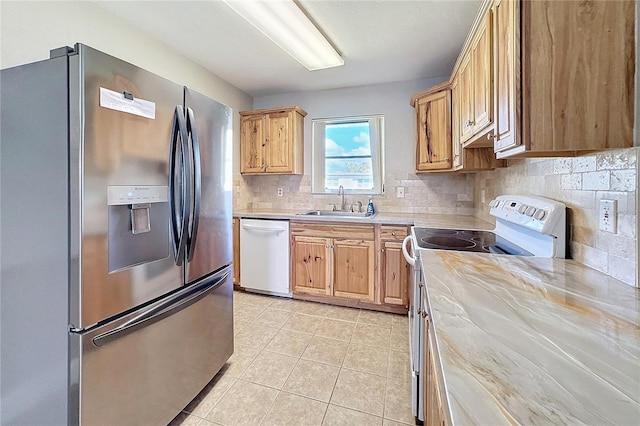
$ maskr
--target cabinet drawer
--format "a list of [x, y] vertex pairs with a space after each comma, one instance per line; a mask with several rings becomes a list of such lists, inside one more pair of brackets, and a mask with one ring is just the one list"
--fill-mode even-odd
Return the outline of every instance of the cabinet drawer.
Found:
[[374, 225], [356, 225], [334, 224], [326, 224], [291, 222], [291, 226], [290, 230], [291, 236], [304, 236], [330, 238], [339, 238], [369, 240], [374, 240]]
[[402, 241], [408, 234], [408, 226], [394, 226], [384, 225], [386, 226], [381, 226], [380, 231], [380, 240]]

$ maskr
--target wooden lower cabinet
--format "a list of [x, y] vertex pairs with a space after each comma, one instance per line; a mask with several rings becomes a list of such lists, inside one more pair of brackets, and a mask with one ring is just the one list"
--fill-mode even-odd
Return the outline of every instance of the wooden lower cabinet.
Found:
[[409, 231], [407, 226], [380, 225], [380, 252], [379, 256], [380, 274], [380, 299], [381, 303], [400, 306], [408, 308], [408, 292], [409, 266], [404, 257], [402, 251], [402, 242]]
[[408, 306], [408, 264], [404, 258], [402, 251], [402, 243], [395, 242], [383, 241], [381, 244], [381, 278], [382, 302], [386, 304], [391, 304], [404, 306]]
[[292, 272], [291, 276], [293, 293], [307, 293], [321, 295], [325, 295], [329, 294], [329, 279], [331, 275], [330, 269], [331, 261], [331, 239], [327, 238], [299, 236], [292, 236], [291, 262]]
[[435, 337], [430, 326], [430, 321], [427, 316], [424, 320], [426, 355], [423, 362], [422, 371], [426, 373], [426, 378], [423, 383], [425, 387], [424, 398], [424, 426], [445, 426], [448, 424], [447, 417], [445, 413], [446, 408], [443, 402], [443, 397], [442, 393], [444, 389], [440, 369], [438, 365], [439, 361], [437, 355], [435, 343]]
[[405, 313], [408, 305], [408, 265], [403, 257], [401, 243], [408, 231], [408, 226], [375, 225], [371, 224], [335, 224], [300, 222], [291, 222], [291, 288], [296, 298], [390, 312]]
[[374, 275], [375, 271], [374, 258], [374, 241], [335, 239], [332, 245], [333, 255], [333, 276], [330, 285], [331, 295], [335, 296], [368, 300], [373, 301], [375, 297], [374, 290]]
[[370, 301], [374, 301], [374, 241], [312, 237], [293, 235], [292, 240], [292, 286], [294, 293], [302, 293], [360, 299]]

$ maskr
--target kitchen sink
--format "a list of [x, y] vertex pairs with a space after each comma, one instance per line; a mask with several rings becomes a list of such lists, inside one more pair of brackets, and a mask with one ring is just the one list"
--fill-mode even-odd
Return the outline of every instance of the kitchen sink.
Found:
[[299, 213], [297, 215], [312, 216], [328, 217], [349, 218], [357, 218], [362, 219], [373, 218], [376, 214], [369, 214], [365, 212], [338, 211], [327, 210], [313, 210]]

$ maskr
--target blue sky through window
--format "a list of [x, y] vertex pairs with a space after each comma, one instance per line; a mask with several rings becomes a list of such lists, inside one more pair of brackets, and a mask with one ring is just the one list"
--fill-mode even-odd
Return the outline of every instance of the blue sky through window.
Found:
[[368, 120], [359, 122], [335, 123], [327, 124], [325, 128], [325, 188], [336, 189], [341, 185], [346, 189], [369, 189], [373, 187], [372, 165], [369, 126]]

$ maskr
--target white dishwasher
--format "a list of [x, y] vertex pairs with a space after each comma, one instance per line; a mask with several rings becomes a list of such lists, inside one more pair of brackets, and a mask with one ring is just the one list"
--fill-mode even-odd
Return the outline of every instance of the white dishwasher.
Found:
[[289, 233], [289, 221], [275, 220], [240, 219], [240, 285], [247, 290], [268, 294], [288, 297], [292, 297], [289, 287], [290, 254]]

